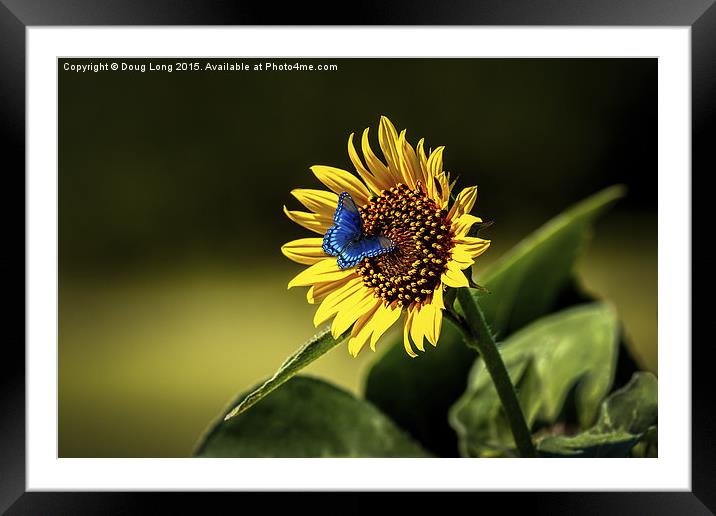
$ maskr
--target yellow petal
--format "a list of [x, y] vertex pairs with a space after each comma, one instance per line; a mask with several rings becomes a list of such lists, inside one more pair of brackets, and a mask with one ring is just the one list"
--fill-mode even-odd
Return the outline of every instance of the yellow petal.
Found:
[[417, 155], [424, 174], [427, 170], [427, 157], [424, 148], [424, 144], [425, 142], [423, 137], [418, 142], [416, 147], [417, 151]]
[[481, 218], [474, 216], [470, 214], [464, 214], [452, 220], [452, 231], [455, 236], [466, 236], [474, 224], [482, 222]]
[[443, 317], [442, 310], [437, 308], [433, 313], [432, 329], [431, 333], [426, 335], [429, 341], [433, 346], [437, 346], [438, 341], [440, 336]]
[[430, 304], [426, 304], [421, 307], [417, 320], [414, 320], [413, 325], [420, 324], [420, 331], [424, 337], [434, 346], [435, 345], [434, 324], [434, 316], [436, 308]]
[[326, 296], [315, 312], [313, 321], [314, 326], [318, 326], [332, 317], [341, 309], [344, 302], [363, 288], [363, 283], [361, 278], [357, 274], [355, 276]]
[[343, 333], [360, 317], [369, 311], [375, 305], [377, 301], [372, 291], [364, 287], [341, 304], [340, 308], [333, 321], [331, 329], [333, 337], [337, 339]]
[[448, 268], [441, 276], [441, 281], [447, 286], [456, 288], [467, 287], [469, 286], [468, 280], [464, 274], [460, 270], [456, 270], [452, 268]]
[[419, 160], [415, 151], [410, 143], [403, 136], [402, 153], [405, 161], [409, 168], [411, 174], [416, 185], [419, 182], [424, 185], [425, 184], [425, 180]]
[[411, 326], [412, 318], [412, 314], [410, 310], [408, 310], [404, 322], [404, 328], [403, 332], [404, 346], [406, 353], [411, 357], [417, 357], [417, 354], [414, 352], [410, 343], [409, 331]]
[[374, 176], [363, 164], [354, 146], [353, 141], [354, 134], [351, 132], [348, 142], [348, 150], [349, 156], [357, 172], [361, 178], [372, 191], [379, 194], [384, 187], [381, 184]]
[[374, 300], [369, 310], [367, 311], [356, 320], [351, 331], [351, 336], [355, 336], [367, 327], [372, 331], [372, 326], [373, 316], [382, 303], [382, 300], [374, 297]]
[[418, 349], [423, 352], [425, 351], [423, 342], [426, 330], [427, 330], [427, 323], [429, 319], [432, 324], [432, 311], [427, 305], [413, 309], [413, 312], [410, 333], [413, 342]]
[[379, 144], [387, 162], [389, 175], [392, 177], [394, 184], [403, 182], [400, 172], [400, 163], [396, 145], [398, 140], [398, 133], [393, 125], [387, 117], [381, 116], [379, 128]]
[[310, 265], [314, 264], [323, 259], [328, 258], [322, 248], [323, 238], [304, 238], [291, 241], [283, 245], [281, 248], [282, 253], [288, 258], [298, 263]]
[[334, 281], [340, 280], [356, 274], [354, 269], [347, 269], [341, 270], [337, 264], [337, 258], [331, 257], [327, 257], [305, 269], [290, 281], [288, 285], [289, 289], [296, 286], [309, 286], [318, 283]]
[[420, 139], [416, 147], [418, 161], [421, 173], [421, 180], [424, 186], [426, 192], [430, 198], [434, 198], [434, 194], [435, 188], [434, 179], [429, 172], [427, 164], [427, 157], [424, 148], [424, 139]]
[[337, 194], [344, 192], [348, 192], [356, 203], [360, 206], [367, 204], [370, 197], [370, 193], [367, 187], [355, 176], [344, 170], [333, 167], [319, 165], [311, 166], [312, 172], [324, 185]]
[[457, 197], [452, 207], [448, 216], [449, 220], [453, 220], [454, 218], [459, 217], [471, 211], [475, 203], [477, 195], [477, 186], [474, 186], [463, 189]]
[[415, 172], [417, 165], [417, 159], [413, 150], [406, 140], [406, 130], [404, 130], [400, 133], [396, 147], [396, 151], [398, 158], [400, 171], [403, 179], [403, 183], [407, 185], [410, 189], [415, 189], [417, 184], [416, 172]]
[[354, 166], [359, 174], [368, 176], [372, 177], [372, 173], [365, 167], [356, 150], [353, 141], [354, 133], [350, 133], [348, 141], [348, 151], [349, 157]]
[[432, 178], [437, 178], [443, 171], [443, 155], [445, 148], [444, 146], [440, 146], [430, 153], [427, 163], [427, 168], [429, 173]]
[[336, 210], [338, 199], [338, 195], [332, 192], [328, 192], [323, 190], [307, 189], [295, 189], [290, 192], [307, 208], [311, 211], [317, 214], [326, 216], [332, 218]]
[[440, 187], [440, 191], [438, 195], [437, 191], [434, 198], [439, 202], [441, 209], [445, 209], [449, 202], [452, 186], [450, 183], [450, 177], [448, 173], [444, 172], [440, 174], [435, 180]]
[[459, 249], [460, 252], [463, 252], [470, 257], [471, 260], [482, 254], [489, 248], [491, 241], [479, 238], [480, 237], [461, 237], [455, 239], [455, 249]]
[[378, 309], [382, 304], [382, 300], [376, 299], [373, 307], [356, 321], [351, 332], [351, 337], [348, 342], [349, 353], [355, 357], [365, 345], [374, 329], [374, 315]]
[[392, 307], [389, 305], [381, 305], [377, 310], [373, 320], [373, 332], [370, 345], [372, 350], [375, 351], [376, 344], [379, 339], [399, 318], [402, 312], [402, 309], [398, 307]]
[[289, 219], [305, 228], [317, 233], [323, 235], [333, 223], [333, 218], [325, 215], [321, 215], [313, 213], [298, 211], [294, 211], [288, 210], [285, 205], [283, 208], [284, 212]]
[[[430, 198], [440, 203], [441, 208], [444, 208], [446, 200], [449, 200], [449, 188], [445, 187], [447, 182], [446, 175], [443, 171], [443, 154], [445, 147], [441, 146], [430, 153], [426, 166], [427, 174], [426, 178], [431, 186], [428, 194]], [[439, 192], [436, 183], [440, 185], [440, 190]]]
[[389, 171], [388, 167], [375, 155], [370, 146], [368, 137], [369, 131], [367, 127], [363, 133], [361, 147], [366, 163], [373, 175], [378, 186], [382, 189], [388, 189], [396, 184], [393, 176]]
[[466, 274], [462, 271], [467, 267], [460, 263], [454, 260], [450, 260], [447, 264], [447, 271], [453, 270], [456, 273], [461, 273], [464, 277], [465, 275]]
[[365, 345], [370, 337], [370, 329], [363, 328], [357, 335], [350, 338], [348, 342], [348, 350], [350, 354], [355, 358]]
[[470, 266], [474, 263], [472, 256], [466, 251], [464, 246], [456, 244], [452, 250], [451, 255], [450, 261], [454, 263], [454, 268], [461, 270], [465, 269]]
[[440, 284], [435, 290], [432, 298], [430, 304], [440, 310], [445, 309], [443, 293], [443, 289]]
[[307, 301], [311, 304], [317, 304], [321, 302], [329, 295], [343, 286], [349, 281], [356, 278], [353, 276], [349, 276], [340, 280], [323, 283], [318, 283], [311, 286], [307, 292]]
[[307, 292], [306, 296], [307, 300], [310, 304], [314, 304], [316, 297], [314, 291], [315, 286], [311, 286]]
[[444, 309], [443, 290], [441, 284], [434, 292], [431, 302], [423, 307], [426, 311], [425, 316], [427, 320], [425, 322], [426, 327], [425, 331], [425, 335], [428, 341], [434, 346], [436, 346], [440, 335], [442, 320], [442, 310]]

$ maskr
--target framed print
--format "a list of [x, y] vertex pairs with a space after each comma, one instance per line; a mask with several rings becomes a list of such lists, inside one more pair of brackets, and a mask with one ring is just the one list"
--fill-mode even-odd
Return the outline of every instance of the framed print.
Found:
[[178, 9], [3, 2], [2, 13], [3, 107], [9, 163], [25, 190], [25, 342], [10, 347], [4, 378], [0, 507], [10, 513], [112, 513], [165, 505], [165, 497], [139, 491], [353, 491], [357, 505], [374, 491], [522, 492], [550, 514], [598, 511], [705, 514], [716, 507], [707, 350], [691, 339], [691, 169], [712, 170], [716, 8], [704, 1], [672, 6], [638, 2], [594, 6], [567, 0], [547, 10], [533, 5], [455, 4], [432, 19], [435, 5], [365, 4], [351, 24], [319, 6], [276, 13], [251, 5], [187, 4]]

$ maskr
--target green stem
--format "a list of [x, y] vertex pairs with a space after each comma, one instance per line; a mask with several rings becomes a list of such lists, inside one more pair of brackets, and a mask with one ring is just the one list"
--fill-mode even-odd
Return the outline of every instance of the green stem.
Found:
[[476, 349], [484, 362], [494, 384], [510, 426], [518, 451], [522, 457], [535, 457], [536, 453], [528, 426], [525, 419], [514, 388], [495, 341], [485, 319], [484, 314], [468, 288], [458, 288], [457, 298], [463, 310], [465, 317], [461, 318], [446, 310], [445, 312], [462, 333], [467, 346]]

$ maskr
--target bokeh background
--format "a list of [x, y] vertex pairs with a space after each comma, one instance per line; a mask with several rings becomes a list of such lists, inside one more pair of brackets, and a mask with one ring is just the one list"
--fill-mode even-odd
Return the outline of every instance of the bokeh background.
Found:
[[[59, 69], [59, 450], [61, 457], [188, 457], [200, 433], [235, 395], [273, 373], [283, 359], [315, 332], [304, 289], [286, 290], [286, 282], [302, 268], [284, 258], [278, 249], [285, 241], [311, 235], [282, 216], [282, 206], [299, 207], [288, 191], [319, 186], [308, 167], [320, 163], [352, 170], [346, 151], [348, 134], [371, 127], [375, 149], [379, 115], [388, 115], [413, 143], [425, 136], [428, 146], [446, 145], [445, 167], [460, 176], [460, 185], [480, 185], [475, 213], [496, 223], [488, 232], [494, 244], [475, 269], [477, 273], [550, 217], [601, 188], [620, 182], [628, 187], [628, 196], [600, 221], [587, 254], [577, 269], [587, 289], [615, 303], [641, 367], [657, 372], [657, 63], [655, 59], [349, 59], [300, 62], [339, 65], [336, 72], [118, 72], [78, 73]], [[359, 393], [362, 377], [374, 356], [369, 350], [354, 360], [339, 346], [306, 370]], [[239, 59], [251, 65], [268, 60]], [[149, 60], [124, 60], [138, 65]], [[92, 62], [73, 58], [71, 64]]]

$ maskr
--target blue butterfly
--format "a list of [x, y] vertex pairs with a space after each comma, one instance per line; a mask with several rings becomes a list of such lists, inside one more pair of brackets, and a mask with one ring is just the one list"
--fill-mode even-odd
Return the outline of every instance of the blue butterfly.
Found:
[[322, 248], [326, 254], [339, 257], [337, 263], [340, 269], [352, 268], [365, 258], [370, 258], [391, 252], [396, 249], [396, 244], [388, 238], [383, 236], [364, 236], [363, 231], [363, 221], [356, 205], [349, 193], [343, 192], [339, 195], [338, 204], [334, 216], [334, 224], [329, 228], [324, 236]]

